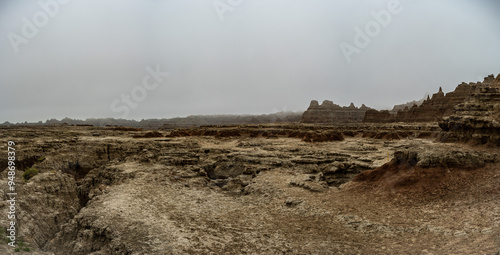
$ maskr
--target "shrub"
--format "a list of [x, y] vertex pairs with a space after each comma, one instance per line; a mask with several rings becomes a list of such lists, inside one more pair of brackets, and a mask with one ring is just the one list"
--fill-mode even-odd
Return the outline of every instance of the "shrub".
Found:
[[27, 168], [23, 174], [23, 177], [25, 181], [27, 181], [39, 173], [38, 172], [35, 168]]

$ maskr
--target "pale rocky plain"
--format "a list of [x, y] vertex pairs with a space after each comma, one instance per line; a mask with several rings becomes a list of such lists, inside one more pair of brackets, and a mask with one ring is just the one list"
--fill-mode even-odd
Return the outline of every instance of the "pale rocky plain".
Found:
[[[499, 254], [500, 244], [500, 75], [484, 84], [476, 85], [466, 97], [436, 121], [414, 122], [397, 121], [419, 112], [417, 108], [432, 109], [433, 99], [429, 98], [422, 105], [402, 110], [394, 117], [385, 113], [371, 112], [370, 119], [377, 119], [378, 115], [386, 116], [387, 123], [360, 122], [362, 118], [356, 113], [356, 123], [329, 124], [309, 123], [290, 123], [206, 126], [187, 128], [144, 130], [135, 128], [58, 125], [0, 127], [0, 141], [5, 149], [8, 141], [15, 141], [16, 155], [17, 218], [18, 236], [28, 248], [16, 252], [2, 239], [0, 254]], [[2, 200], [0, 204], [0, 224], [4, 229], [9, 225], [7, 195], [7, 153], [0, 159]], [[25, 181], [23, 174], [28, 168], [37, 170], [38, 174]], [[314, 103], [311, 108], [325, 113], [325, 109]], [[305, 115], [310, 119], [316, 118], [309, 113]]]

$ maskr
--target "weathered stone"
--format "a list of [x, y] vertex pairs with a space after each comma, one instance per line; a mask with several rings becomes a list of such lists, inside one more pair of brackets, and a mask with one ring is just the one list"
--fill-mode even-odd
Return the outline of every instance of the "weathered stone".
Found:
[[324, 123], [331, 124], [354, 123], [358, 123], [362, 121], [365, 115], [366, 111], [372, 109], [363, 105], [359, 108], [355, 107], [352, 102], [348, 107], [342, 107], [331, 102], [333, 101], [325, 100], [320, 106], [316, 100], [312, 100], [310, 105], [306, 112], [304, 112], [301, 119], [301, 123]]
[[438, 123], [443, 131], [440, 135], [439, 139], [444, 142], [457, 141], [464, 141], [462, 142], [472, 141], [483, 144], [488, 144], [500, 146], [500, 73], [496, 79], [492, 79], [492, 75], [486, 77], [484, 82], [480, 85], [471, 96], [469, 100], [456, 106], [453, 115], [445, 118]]
[[473, 95], [482, 89], [489, 86], [493, 81], [494, 83], [493, 75], [491, 75], [487, 77], [486, 76], [483, 82], [473, 83], [468, 84], [464, 83], [458, 85], [454, 91], [444, 94], [441, 87], [437, 93], [433, 94], [431, 98], [427, 97], [427, 99], [422, 102], [421, 105], [415, 104], [410, 108], [406, 105], [402, 110], [398, 110], [397, 113], [386, 111], [371, 110], [367, 111], [362, 122], [373, 123], [408, 122], [431, 122], [438, 121], [453, 114], [454, 107], [471, 99]]
[[300, 200], [299, 200], [291, 198], [287, 198], [285, 202], [286, 206], [290, 207], [294, 207], [302, 203], [304, 201]]

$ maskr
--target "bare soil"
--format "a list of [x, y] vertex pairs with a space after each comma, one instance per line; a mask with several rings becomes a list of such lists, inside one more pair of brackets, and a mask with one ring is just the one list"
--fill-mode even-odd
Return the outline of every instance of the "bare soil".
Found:
[[[500, 248], [500, 167], [497, 148], [477, 147], [464, 144], [435, 143], [432, 139], [410, 137], [394, 140], [367, 138], [361, 133], [343, 140], [318, 143], [304, 142], [299, 138], [277, 137], [271, 138], [233, 137], [221, 138], [209, 136], [167, 137], [149, 136], [146, 131], [115, 131], [89, 127], [59, 127], [54, 129], [30, 128], [0, 129], [0, 139], [3, 145], [9, 139], [16, 139], [19, 160], [38, 159], [26, 164], [39, 170], [39, 174], [27, 181], [20, 181], [24, 169], [19, 169], [19, 233], [32, 247], [31, 254], [494, 254]], [[453, 151], [468, 155], [464, 162], [479, 162], [476, 167], [462, 167], [446, 160], [427, 167], [396, 161], [395, 151], [415, 151], [421, 163], [430, 157], [444, 158]], [[1, 254], [19, 254], [4, 243], [0, 247]], [[1, 215], [7, 215], [7, 203], [4, 195], [0, 205]], [[7, 173], [3, 170], [0, 182], [3, 191], [7, 186]], [[342, 185], [326, 182], [325, 176], [337, 178]], [[0, 218], [1, 227], [7, 227], [7, 216]], [[162, 135], [170, 134], [161, 130]]]

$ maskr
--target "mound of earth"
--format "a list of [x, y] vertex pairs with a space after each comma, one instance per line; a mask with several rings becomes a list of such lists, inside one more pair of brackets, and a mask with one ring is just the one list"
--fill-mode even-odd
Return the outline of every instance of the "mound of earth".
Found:
[[450, 188], [443, 186], [460, 179], [465, 182], [467, 178], [474, 178], [475, 173], [480, 169], [487, 167], [489, 169], [493, 165], [500, 162], [500, 154], [487, 151], [459, 150], [443, 150], [422, 151], [412, 150], [396, 151], [392, 160], [380, 167], [373, 170], [364, 171], [353, 178], [353, 182], [363, 183], [376, 190], [415, 192], [424, 195], [434, 194], [435, 190], [445, 190]]

